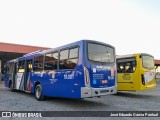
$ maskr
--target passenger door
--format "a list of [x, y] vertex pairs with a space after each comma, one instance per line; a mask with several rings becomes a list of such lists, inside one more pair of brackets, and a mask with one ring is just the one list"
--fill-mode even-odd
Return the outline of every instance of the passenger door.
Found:
[[16, 77], [16, 89], [19, 90], [24, 90], [24, 85], [25, 71], [25, 60], [22, 60], [18, 61], [18, 69]]
[[24, 90], [28, 90], [28, 89], [30, 82], [30, 78], [32, 70], [32, 59], [28, 59], [30, 60], [26, 60], [26, 62], [24, 63], [26, 63], [25, 67], [24, 80]]
[[9, 64], [9, 72], [7, 76], [7, 78], [10, 82], [11, 79], [13, 85], [13, 89], [16, 89], [16, 70], [17, 72], [16, 67], [17, 63], [13, 63]]
[[16, 63], [18, 62], [14, 63], [14, 67], [13, 70], [14, 68], [13, 73], [13, 88], [16, 88], [16, 81], [17, 71], [18, 63]]

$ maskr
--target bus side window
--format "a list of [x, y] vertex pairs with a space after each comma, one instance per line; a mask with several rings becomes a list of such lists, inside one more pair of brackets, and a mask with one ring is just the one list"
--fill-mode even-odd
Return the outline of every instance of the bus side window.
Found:
[[136, 59], [134, 58], [129, 58], [125, 59], [126, 58], [122, 59], [118, 59], [117, 62], [117, 72], [120, 73], [133, 73], [135, 71], [136, 67]]
[[125, 69], [124, 68], [124, 63], [118, 63], [118, 65], [117, 72], [120, 73], [124, 73]]
[[121, 66], [121, 73], [124, 73], [125, 71], [125, 70], [124, 66]]
[[120, 66], [118, 62], [117, 65], [117, 72], [120, 73]]
[[67, 61], [69, 53], [69, 52], [68, 48], [67, 50], [64, 50], [60, 52], [60, 58], [59, 65], [59, 69], [67, 69], [66, 59]]
[[61, 51], [60, 53], [60, 57], [59, 68], [62, 69], [74, 69], [76, 67], [78, 60], [78, 47], [74, 47], [76, 48], [73, 48]]
[[69, 59], [67, 61], [69, 65], [69, 69], [74, 69], [76, 67], [78, 60], [78, 48], [72, 48], [74, 49], [70, 49], [69, 54]]
[[133, 68], [131, 66], [127, 69], [127, 73], [132, 73], [133, 72]]
[[130, 61], [126, 63], [126, 72], [129, 73], [133, 73], [135, 71], [136, 67], [136, 61]]
[[43, 60], [44, 56], [43, 55], [35, 57], [34, 62], [33, 71], [42, 71], [43, 69]]
[[130, 73], [132, 68], [131, 69], [131, 65], [130, 62], [127, 62], [125, 68], [126, 73]]
[[25, 61], [23, 60], [24, 61], [19, 61], [18, 64], [18, 72], [25, 72]]
[[4, 74], [10, 73], [9, 72], [9, 68], [8, 64], [5, 64], [4, 67]]
[[136, 69], [136, 61], [133, 61], [132, 63], [133, 67], [133, 71], [137, 70]]
[[27, 72], [32, 72], [32, 60], [27, 60]]
[[49, 53], [45, 55], [44, 69], [45, 70], [56, 70], [57, 69], [58, 57], [58, 52], [54, 53]]

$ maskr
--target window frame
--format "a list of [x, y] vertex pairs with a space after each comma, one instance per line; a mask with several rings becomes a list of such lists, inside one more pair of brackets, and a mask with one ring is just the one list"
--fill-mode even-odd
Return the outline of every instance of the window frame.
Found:
[[[126, 58], [119, 58], [116, 60], [117, 68], [118, 69], [118, 60], [124, 60], [124, 62], [119, 62], [119, 63], [123, 63], [123, 67], [125, 68], [126, 67], [126, 63], [130, 62], [134, 62], [129, 60], [127, 62], [127, 59], [134, 59], [135, 61], [135, 70], [132, 72], [126, 72], [126, 69], [125, 72], [118, 72], [118, 71], [117, 69], [117, 73], [123, 74], [126, 73], [132, 74], [130, 73], [135, 73], [135, 72], [137, 68], [137, 61], [136, 57], [128, 57]], [[132, 65], [133, 65], [133, 64], [132, 63]]]
[[[33, 69], [32, 67], [33, 71], [34, 72], [40, 72], [44, 70], [44, 54], [36, 56], [35, 56], [33, 60]], [[39, 56], [43, 56], [42, 64], [43, 66], [42, 65], [42, 70], [34, 70], [35, 66], [35, 60], [37, 57], [41, 57]], [[37, 64], [37, 63], [36, 62], [36, 64]], [[39, 64], [39, 63], [38, 62], [38, 64]]]
[[[52, 71], [60, 69], [59, 68], [58, 63], [59, 65], [59, 51], [54, 51], [50, 52], [44, 54], [44, 58], [43, 65], [44, 63], [43, 67], [44, 65], [43, 70], [46, 71]], [[45, 62], [46, 58], [45, 60], [47, 54], [51, 54], [52, 58], [54, 53], [57, 53], [58, 54], [57, 65], [57, 69], [49, 70], [45, 70], [45, 66], [46, 60]]]
[[[26, 72], [34, 72], [33, 71], [33, 67], [34, 59], [26, 59]], [[30, 64], [31, 66], [31, 67], [30, 69], [28, 65]], [[31, 63], [28, 64], [28, 61]], [[28, 70], [29, 70], [30, 71], [28, 71]]]
[[25, 73], [26, 71], [26, 60], [19, 60], [18, 63], [18, 68], [17, 72], [20, 73], [24, 73], [19, 71], [20, 69], [20, 61], [21, 62], [23, 62], [23, 68], [22, 67], [21, 69], [25, 69], [24, 70]]
[[155, 65], [151, 68], [152, 67], [148, 67], [144, 66], [143, 56], [153, 57], [151, 58], [153, 58], [153, 62], [154, 62], [154, 57], [151, 55], [147, 54], [143, 54], [141, 55], [142, 63], [142, 67], [145, 69], [151, 70], [154, 69]]
[[[80, 53], [79, 54], [80, 48], [80, 46], [79, 45], [75, 45], [75, 46], [68, 47], [63, 49], [52, 51], [49, 52], [41, 55], [35, 56], [33, 59], [33, 72], [36, 72], [49, 71], [62, 70], [60, 71], [65, 70], [75, 70], [77, 66], [79, 61], [79, 57]], [[60, 59], [60, 52], [64, 50], [68, 50], [67, 49], [69, 50], [68, 54], [68, 58], [66, 59], [61, 59], [64, 60], [68, 60], [77, 59], [77, 61], [76, 65], [74, 69], [60, 69], [60, 65], [59, 67], [60, 64], [59, 64], [61, 60]], [[45, 60], [46, 54], [52, 54], [53, 56], [54, 53], [58, 53], [57, 65], [57, 69], [53, 70], [44, 70]], [[34, 70], [35, 64], [35, 58], [37, 57], [41, 57], [39, 56], [43, 56], [43, 69], [41, 70]], [[73, 48], [78, 48], [78, 54], [77, 52], [78, 56], [73, 58], [69, 58], [70, 52], [71, 49], [75, 49]]]
[[[76, 46], [68, 47], [64, 49], [59, 50], [59, 55], [58, 66], [58, 70], [75, 70], [79, 61], [79, 50], [80, 46], [78, 45], [74, 45]], [[77, 57], [77, 62], [75, 68], [73, 69], [60, 69], [60, 61], [65, 60], [70, 60], [69, 56], [70, 54], [70, 50], [75, 48], [78, 48], [78, 56], [74, 58], [70, 58], [72, 59], [76, 59]], [[60, 52], [68, 49], [69, 50], [68, 55], [68, 59], [64, 59], [60, 60]]]
[[[101, 64], [111, 64], [116, 63], [116, 57], [115, 48], [114, 47], [110, 45], [97, 42], [89, 42], [91, 41], [87, 42], [86, 41], [86, 45], [87, 51], [86, 49], [87, 55], [87, 59], [94, 64], [98, 64], [96, 63]], [[88, 44], [90, 43], [91, 44], [95, 44], [109, 47], [113, 49], [114, 58], [114, 62], [102, 62], [91, 60], [89, 58], [89, 53]]]

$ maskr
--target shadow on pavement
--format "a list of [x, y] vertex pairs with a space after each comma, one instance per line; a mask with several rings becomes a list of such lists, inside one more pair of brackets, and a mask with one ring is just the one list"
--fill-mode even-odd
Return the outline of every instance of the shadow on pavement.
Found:
[[[141, 94], [134, 92], [133, 93], [129, 92], [117, 92], [117, 94], [115, 94], [116, 96], [127, 97], [132, 98], [136, 98], [143, 99], [147, 97], [147, 98], [151, 98], [155, 97], [155, 96], [147, 94]], [[142, 91], [145, 92], [147, 93], [147, 91]]]

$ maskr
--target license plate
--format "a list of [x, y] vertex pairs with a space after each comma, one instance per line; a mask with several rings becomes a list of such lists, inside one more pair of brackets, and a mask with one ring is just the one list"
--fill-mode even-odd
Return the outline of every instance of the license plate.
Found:
[[105, 93], [109, 92], [109, 90], [101, 90], [100, 93]]
[[103, 84], [105, 84], [109, 81], [105, 80], [101, 80], [102, 85]]

